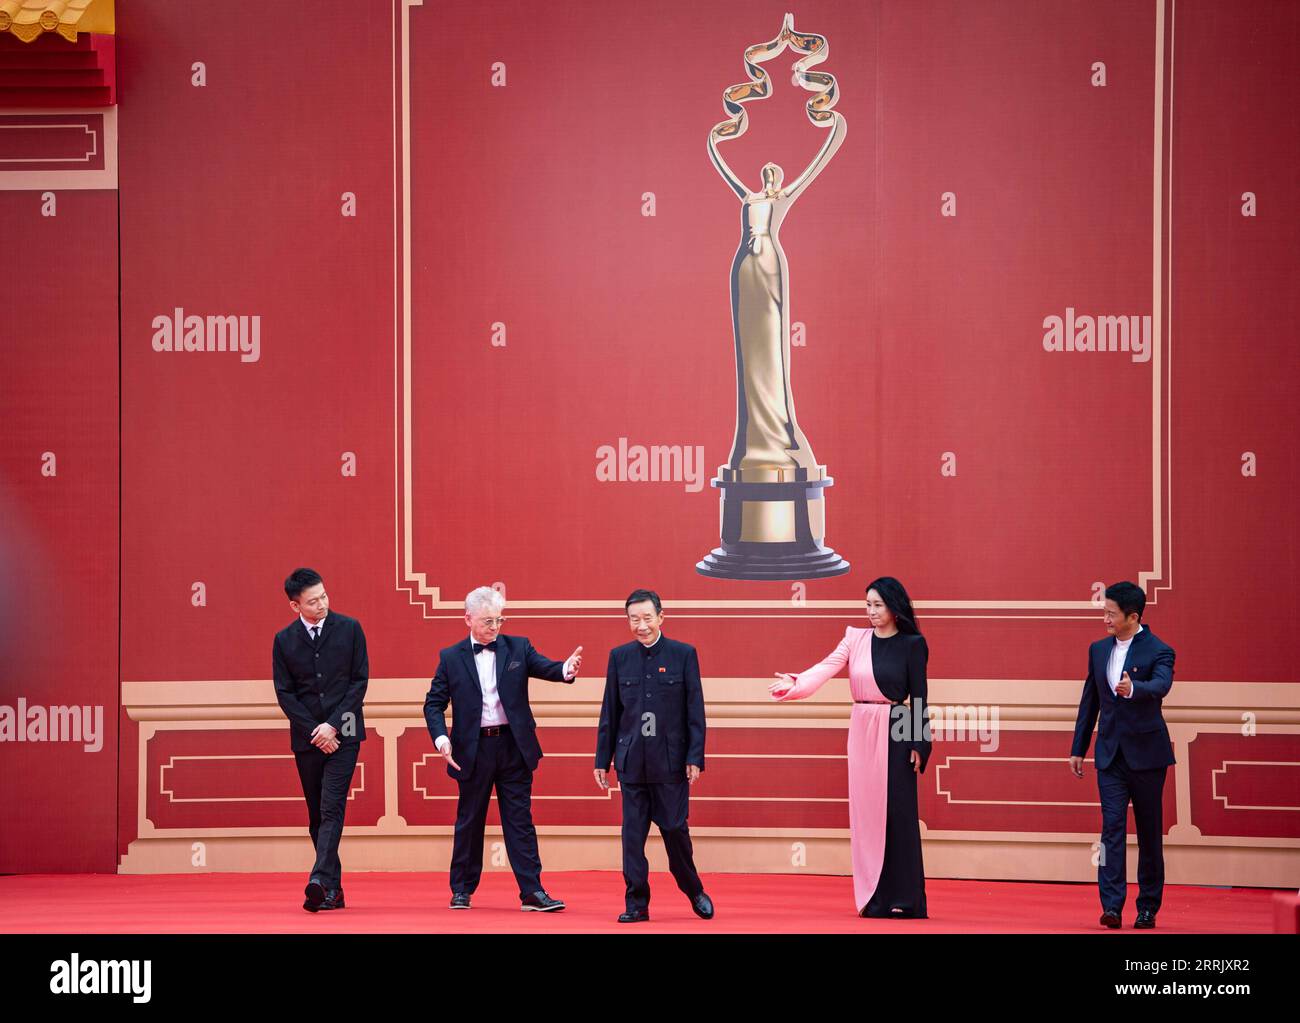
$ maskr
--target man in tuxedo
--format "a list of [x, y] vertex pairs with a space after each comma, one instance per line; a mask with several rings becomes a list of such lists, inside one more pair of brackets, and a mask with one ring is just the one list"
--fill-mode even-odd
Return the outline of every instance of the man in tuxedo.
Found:
[[657, 592], [638, 589], [626, 599], [625, 608], [634, 640], [611, 651], [597, 737], [594, 779], [603, 791], [610, 789], [607, 775], [612, 759], [617, 772], [623, 812], [622, 834], [625, 912], [618, 917], [620, 923], [648, 922], [649, 882], [645, 845], [651, 821], [659, 826], [673, 877], [699, 917], [711, 919], [715, 911], [696, 870], [687, 822], [689, 789], [704, 768], [705, 708], [696, 648], [662, 635], [663, 609]]
[[1146, 601], [1145, 592], [1132, 582], [1120, 582], [1106, 588], [1104, 620], [1109, 636], [1090, 645], [1087, 677], [1080, 702], [1070, 759], [1071, 772], [1080, 779], [1093, 728], [1097, 724], [1095, 759], [1102, 812], [1102, 826], [1098, 881], [1104, 927], [1119, 928], [1126, 895], [1125, 845], [1128, 804], [1132, 802], [1138, 841], [1138, 894], [1134, 928], [1152, 928], [1161, 903], [1164, 877], [1162, 842], [1162, 796], [1167, 770], [1175, 761], [1169, 735], [1160, 706], [1172, 687], [1175, 652], [1141, 623]]
[[[502, 635], [504, 598], [492, 587], [481, 587], [468, 594], [464, 606], [469, 638], [443, 650], [423, 708], [430, 734], [459, 788], [450, 873], [451, 909], [470, 909], [471, 897], [481, 878], [485, 822], [492, 790], [496, 790], [507, 854], [519, 888], [523, 911], [553, 911], [565, 909], [564, 902], [551, 897], [542, 886], [536, 833], [531, 816], [531, 779], [542, 756], [528, 697], [528, 679], [534, 677], [556, 682], [572, 682], [581, 664], [581, 645], [563, 662], [549, 660], [534, 649], [527, 638]], [[453, 708], [452, 732], [449, 738], [443, 713], [450, 702]]]
[[275, 636], [273, 647], [273, 679], [278, 702], [290, 722], [290, 738], [308, 810], [310, 834], [317, 854], [305, 891], [304, 908], [309, 911], [345, 909], [338, 852], [351, 780], [365, 732], [362, 710], [369, 670], [365, 637], [359, 621], [329, 609], [329, 602], [321, 576], [311, 568], [298, 568], [286, 579], [284, 589], [296, 618]]

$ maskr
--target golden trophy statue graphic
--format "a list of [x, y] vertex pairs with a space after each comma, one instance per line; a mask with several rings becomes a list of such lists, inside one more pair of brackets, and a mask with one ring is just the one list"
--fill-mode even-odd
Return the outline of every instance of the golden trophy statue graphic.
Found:
[[[844, 117], [832, 109], [838, 98], [834, 76], [807, 69], [826, 60], [829, 45], [823, 36], [795, 31], [792, 14], [785, 15], [780, 34], [772, 41], [749, 46], [743, 57], [749, 81], [726, 88], [723, 100], [728, 119], [711, 128], [707, 148], [717, 170], [741, 201], [742, 238], [731, 268], [730, 288], [737, 375], [737, 424], [731, 456], [711, 484], [721, 491], [721, 544], [696, 565], [697, 572], [710, 577], [751, 580], [814, 579], [847, 573], [850, 564], [825, 545], [825, 491], [833, 482], [815, 456], [796, 419], [790, 372], [789, 271], [778, 233], [789, 208], [834, 156], [847, 133]], [[794, 83], [818, 94], [806, 103], [809, 120], [830, 132], [817, 155], [799, 176], [785, 184], [782, 168], [769, 162], [762, 169], [762, 187], [752, 192], [723, 160], [716, 144], [743, 135], [749, 123], [743, 104], [770, 95], [770, 75], [760, 66], [788, 48], [802, 55], [793, 65]]]

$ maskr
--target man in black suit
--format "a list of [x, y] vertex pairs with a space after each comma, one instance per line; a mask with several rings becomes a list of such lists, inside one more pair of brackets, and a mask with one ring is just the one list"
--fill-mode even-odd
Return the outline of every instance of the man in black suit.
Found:
[[1140, 623], [1146, 603], [1145, 591], [1129, 581], [1106, 588], [1104, 619], [1109, 637], [1090, 644], [1088, 670], [1079, 707], [1070, 760], [1071, 772], [1080, 779], [1093, 727], [1097, 723], [1095, 760], [1102, 811], [1102, 826], [1098, 881], [1104, 927], [1119, 928], [1126, 894], [1125, 846], [1128, 804], [1132, 801], [1138, 842], [1138, 894], [1135, 928], [1153, 928], [1162, 897], [1164, 870], [1162, 843], [1162, 797], [1167, 768], [1176, 762], [1160, 706], [1172, 687], [1175, 652]]
[[[482, 871], [484, 829], [492, 789], [496, 789], [507, 854], [520, 889], [521, 908], [526, 911], [564, 910], [564, 902], [552, 898], [541, 885], [541, 866], [531, 811], [531, 779], [542, 756], [528, 697], [529, 676], [557, 682], [572, 682], [581, 664], [581, 645], [563, 662], [550, 660], [536, 651], [527, 638], [502, 635], [504, 599], [493, 587], [480, 587], [466, 596], [465, 617], [471, 636], [443, 650], [424, 705], [426, 722], [437, 749], [447, 762], [448, 774], [458, 782], [459, 792], [449, 880], [452, 892], [450, 908], [468, 910]], [[452, 733], [448, 738], [444, 712], [450, 701], [453, 709]]]
[[696, 870], [687, 822], [689, 789], [704, 768], [705, 708], [696, 648], [662, 635], [663, 609], [657, 592], [638, 589], [626, 599], [625, 608], [635, 640], [611, 650], [597, 739], [594, 777], [601, 790], [609, 790], [607, 775], [612, 759], [617, 773], [623, 808], [622, 839], [626, 910], [617, 918], [620, 923], [648, 922], [649, 882], [645, 845], [651, 821], [659, 826], [673, 877], [699, 917], [711, 919], [715, 911]]
[[273, 646], [273, 678], [278, 702], [290, 722], [291, 744], [308, 809], [310, 833], [317, 855], [305, 891], [304, 908], [312, 912], [345, 908], [338, 851], [351, 781], [365, 731], [362, 711], [369, 670], [365, 637], [359, 621], [331, 610], [321, 576], [310, 568], [298, 568], [286, 579], [284, 587], [296, 619], [275, 635]]

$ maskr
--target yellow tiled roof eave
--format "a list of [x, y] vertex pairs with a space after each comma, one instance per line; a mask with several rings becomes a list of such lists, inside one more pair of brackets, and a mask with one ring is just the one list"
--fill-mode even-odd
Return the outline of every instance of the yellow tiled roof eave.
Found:
[[76, 42], [78, 32], [114, 34], [114, 0], [0, 0], [0, 33], [7, 32], [24, 42], [30, 42], [47, 32], [55, 31], [70, 42]]

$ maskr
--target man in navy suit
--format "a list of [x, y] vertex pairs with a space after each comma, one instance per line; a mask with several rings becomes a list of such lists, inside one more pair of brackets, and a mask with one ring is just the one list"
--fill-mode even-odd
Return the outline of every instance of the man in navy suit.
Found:
[[[450, 872], [451, 909], [468, 909], [481, 876], [485, 822], [492, 791], [496, 789], [507, 855], [520, 888], [521, 908], [526, 911], [564, 910], [564, 902], [551, 898], [542, 887], [537, 838], [531, 814], [531, 778], [542, 756], [528, 697], [528, 678], [533, 677], [556, 682], [573, 682], [581, 662], [581, 645], [563, 662], [550, 660], [536, 651], [527, 638], [502, 635], [504, 598], [492, 587], [479, 587], [466, 596], [465, 608], [470, 637], [443, 650], [423, 708], [429, 731], [459, 789]], [[450, 702], [453, 708], [452, 732], [449, 738], [443, 713]]]
[[663, 609], [657, 592], [639, 589], [626, 598], [625, 607], [634, 640], [611, 651], [598, 731], [594, 776], [601, 790], [609, 791], [607, 775], [612, 760], [618, 776], [623, 812], [622, 837], [626, 911], [617, 918], [620, 923], [648, 922], [649, 882], [644, 848], [652, 820], [659, 826], [671, 873], [699, 917], [711, 919], [715, 911], [696, 870], [687, 822], [689, 789], [704, 768], [705, 708], [696, 648], [662, 635]]
[[1082, 692], [1070, 758], [1071, 772], [1080, 779], [1093, 728], [1097, 724], [1095, 759], [1102, 812], [1102, 826], [1098, 881], [1104, 927], [1119, 928], [1126, 895], [1125, 845], [1128, 804], [1132, 803], [1138, 840], [1138, 894], [1134, 928], [1153, 928], [1162, 897], [1164, 879], [1162, 797], [1167, 770], [1176, 761], [1160, 705], [1172, 687], [1175, 652], [1141, 623], [1146, 601], [1144, 590], [1128, 581], [1106, 588], [1104, 619], [1109, 636], [1090, 645], [1087, 679]]
[[312, 912], [345, 908], [338, 851], [351, 781], [365, 733], [362, 705], [368, 684], [369, 665], [364, 633], [358, 621], [331, 609], [321, 576], [311, 568], [298, 568], [286, 579], [284, 588], [296, 618], [275, 636], [273, 647], [273, 680], [278, 702], [290, 722], [291, 744], [308, 809], [309, 830], [317, 855], [305, 891], [304, 908]]

